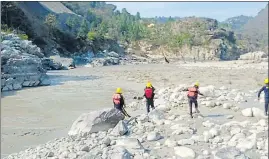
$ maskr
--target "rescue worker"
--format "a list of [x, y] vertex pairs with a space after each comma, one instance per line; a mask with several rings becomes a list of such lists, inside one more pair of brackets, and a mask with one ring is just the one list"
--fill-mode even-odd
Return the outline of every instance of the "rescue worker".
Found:
[[260, 95], [263, 90], [264, 93], [264, 95], [265, 99], [264, 97], [265, 101], [265, 113], [264, 111], [265, 116], [268, 116], [268, 112], [269, 98], [269, 80], [267, 77], [264, 81], [265, 85], [266, 86], [264, 86], [259, 90], [258, 95], [258, 100], [260, 100]]
[[196, 112], [199, 113], [201, 112], [198, 109], [198, 104], [197, 100], [198, 98], [198, 94], [201, 95], [205, 96], [201, 93], [200, 94], [199, 88], [199, 84], [200, 83], [196, 82], [193, 87], [183, 90], [184, 91], [188, 91], [187, 97], [188, 96], [189, 109], [190, 113], [190, 117], [193, 118], [192, 113], [192, 105], [194, 102]]
[[114, 108], [118, 109], [120, 111], [127, 117], [131, 117], [132, 116], [128, 115], [124, 108], [125, 107], [125, 103], [124, 98], [122, 94], [122, 89], [120, 88], [118, 88], [117, 87], [116, 92], [113, 96], [113, 98]]
[[144, 90], [144, 96], [146, 99], [146, 101], [147, 113], [151, 112], [150, 111], [150, 107], [153, 109], [155, 109], [154, 104], [154, 98], [155, 92], [154, 94], [155, 89], [149, 81], [146, 85], [146, 88]]

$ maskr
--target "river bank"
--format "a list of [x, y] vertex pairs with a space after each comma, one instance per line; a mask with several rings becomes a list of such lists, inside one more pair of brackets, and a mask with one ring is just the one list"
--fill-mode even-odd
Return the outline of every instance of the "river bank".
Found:
[[[169, 86], [175, 86], [183, 83], [189, 85], [198, 80], [202, 86], [211, 85], [218, 87], [225, 86], [231, 89], [239, 89], [246, 92], [259, 89], [263, 83], [263, 79], [266, 78], [268, 71], [267, 69], [268, 63], [251, 64], [238, 65], [233, 62], [216, 62], [196, 63], [156, 64], [150, 64], [131, 66], [126, 65], [90, 68], [78, 68], [74, 70], [57, 71], [47, 72], [52, 81], [52, 85], [48, 86], [31, 88], [13, 92], [2, 92], [2, 106], [1, 111], [2, 119], [1, 123], [2, 129], [2, 157], [8, 154], [20, 151], [25, 149], [29, 146], [37, 145], [56, 138], [67, 136], [67, 132], [76, 118], [82, 113], [100, 109], [112, 107], [111, 101], [111, 97], [116, 87], [122, 87], [127, 103], [131, 103], [134, 96], [141, 96], [146, 83], [149, 79], [157, 89]], [[138, 114], [144, 111], [140, 110], [135, 111], [128, 107], [127, 110], [131, 114]], [[252, 103], [256, 106], [262, 109], [263, 103]], [[200, 108], [206, 113], [206, 109]], [[222, 66], [222, 68], [215, 67]]]

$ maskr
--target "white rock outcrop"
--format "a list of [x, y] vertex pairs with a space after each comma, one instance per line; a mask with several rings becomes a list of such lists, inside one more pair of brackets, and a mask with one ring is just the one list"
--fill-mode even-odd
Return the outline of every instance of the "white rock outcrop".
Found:
[[77, 135], [81, 133], [92, 133], [102, 131], [106, 131], [110, 129], [110, 128], [114, 128], [118, 123], [119, 121], [124, 119], [124, 115], [118, 110], [113, 108], [111, 109], [107, 109], [96, 111], [91, 112], [89, 113], [85, 113], [78, 117], [78, 119], [72, 124], [71, 128], [68, 133], [68, 135]]

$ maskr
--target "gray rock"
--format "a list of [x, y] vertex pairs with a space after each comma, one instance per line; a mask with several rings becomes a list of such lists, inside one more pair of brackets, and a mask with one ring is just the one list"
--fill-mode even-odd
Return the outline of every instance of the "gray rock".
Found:
[[121, 136], [125, 135], [128, 131], [128, 128], [126, 123], [122, 120], [118, 122], [118, 123], [114, 128], [111, 133], [112, 135], [117, 136]]
[[163, 112], [160, 110], [155, 109], [151, 111], [148, 115], [149, 119], [153, 121], [156, 121], [164, 119], [164, 112]]
[[103, 58], [97, 58], [93, 59], [91, 63], [94, 67], [107, 66], [113, 65], [117, 65], [119, 64], [119, 60], [118, 58], [110, 57], [107, 57]]
[[14, 90], [18, 90], [22, 89], [22, 85], [19, 83], [15, 83], [14, 85], [13, 83], [13, 88]]
[[6, 84], [6, 79], [3, 79], [2, 77], [1, 82], [1, 87], [3, 88]]
[[[46, 74], [46, 69], [43, 68], [42, 63], [40, 58], [44, 58], [44, 55], [39, 48], [35, 45], [33, 45], [31, 41], [25, 40], [21, 40], [17, 35], [13, 34], [2, 34], [3, 39], [8, 39], [2, 41], [1, 53], [1, 57], [2, 75], [7, 76], [11, 78], [6, 81], [2, 80], [2, 84], [6, 83], [1, 87], [3, 91], [14, 90], [18, 90], [26, 86], [35, 86], [39, 85], [39, 81], [41, 77], [41, 74]], [[47, 80], [43, 82], [43, 83], [47, 83]], [[23, 81], [30, 81], [29, 83]], [[34, 79], [31, 78], [38, 77]], [[43, 84], [46, 85], [48, 84]]]
[[53, 55], [55, 56], [50, 56], [50, 59], [52, 59], [53, 63], [57, 64], [59, 67], [60, 65], [59, 69], [61, 69], [68, 68], [69, 66], [74, 64], [74, 62], [72, 58], [67, 58], [61, 57], [58, 55]]
[[234, 147], [226, 147], [228, 148], [223, 148], [217, 151], [214, 156], [214, 159], [250, 159], [247, 156]]
[[230, 109], [232, 106], [232, 104], [228, 103], [224, 103], [223, 106], [224, 109]]
[[217, 136], [217, 134], [218, 136], [220, 132], [218, 132], [220, 131], [215, 128], [211, 128], [209, 131], [210, 135], [213, 137]]
[[115, 127], [119, 121], [124, 119], [124, 115], [119, 111], [117, 109], [111, 108], [113, 109], [107, 109], [96, 111], [91, 112], [82, 114], [73, 124], [71, 128], [68, 133], [68, 135], [78, 135], [78, 134], [86, 132], [91, 133], [102, 131], [106, 131], [110, 129]]
[[3, 87], [2, 91], [9, 91], [13, 90], [13, 85], [7, 85]]
[[160, 139], [161, 137], [160, 133], [156, 132], [150, 132], [149, 134], [148, 132], [147, 139], [149, 141], [156, 141]]
[[90, 150], [88, 146], [83, 146], [81, 149], [81, 151], [89, 152], [89, 150]]
[[47, 58], [42, 58], [42, 66], [47, 70], [61, 70], [63, 67], [61, 63], [59, 62], [54, 61], [53, 59]]
[[244, 151], [254, 148], [256, 145], [256, 134], [252, 134], [252, 135], [246, 138], [247, 139], [240, 140], [240, 143], [239, 141], [236, 147], [237, 148], [242, 151], [244, 152]]
[[108, 137], [106, 137], [106, 138], [102, 140], [102, 144], [106, 144], [104, 145], [109, 146], [111, 143], [111, 139]]
[[47, 86], [51, 84], [51, 80], [50, 80], [48, 75], [44, 74], [40, 79], [40, 85], [43, 86]]
[[54, 155], [54, 153], [53, 152], [49, 152], [45, 155], [48, 157], [53, 157]]

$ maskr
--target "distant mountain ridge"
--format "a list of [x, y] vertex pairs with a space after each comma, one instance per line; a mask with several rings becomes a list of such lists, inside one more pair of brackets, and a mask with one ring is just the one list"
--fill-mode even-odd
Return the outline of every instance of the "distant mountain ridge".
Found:
[[239, 16], [229, 18], [222, 22], [220, 23], [223, 23], [228, 24], [231, 28], [231, 29], [236, 31], [242, 29], [243, 26], [248, 23], [248, 21], [254, 18], [255, 17], [241, 15]]
[[240, 31], [239, 35], [243, 36], [242, 37], [240, 40], [246, 41], [247, 39], [247, 44], [250, 51], [259, 50], [263, 51], [268, 52], [268, 3], [265, 8], [260, 11], [255, 17], [251, 19], [243, 26], [241, 31]]

